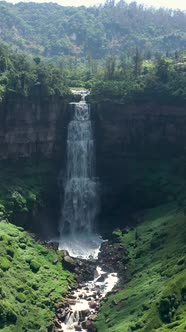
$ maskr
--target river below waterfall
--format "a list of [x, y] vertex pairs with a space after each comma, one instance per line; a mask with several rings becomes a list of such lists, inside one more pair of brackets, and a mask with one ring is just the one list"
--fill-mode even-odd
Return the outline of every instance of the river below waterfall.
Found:
[[63, 251], [63, 266], [73, 272], [77, 281], [76, 284], [69, 287], [69, 292], [64, 297], [61, 302], [56, 304], [56, 316], [53, 322], [54, 330], [47, 330], [51, 332], [66, 332], [75, 331], [98, 332], [94, 324], [97, 318], [102, 301], [110, 294], [117, 291], [120, 286], [120, 282], [124, 283], [127, 277], [126, 272], [128, 268], [128, 254], [126, 249], [118, 242], [114, 242], [114, 237], [113, 240], [103, 242], [100, 249], [97, 259], [88, 259], [88, 260], [77, 257], [71, 257], [67, 251]]
[[116, 273], [106, 273], [98, 266], [95, 272], [95, 276], [93, 281], [86, 282], [78, 285], [78, 288], [70, 293], [66, 298], [66, 307], [61, 310], [59, 308], [59, 313], [58, 317], [61, 318], [63, 317], [64, 321], [59, 323], [61, 326], [61, 331], [65, 332], [72, 331], [95, 331], [93, 324], [97, 317], [97, 315], [101, 302], [104, 298], [114, 287], [118, 283], [118, 278]]

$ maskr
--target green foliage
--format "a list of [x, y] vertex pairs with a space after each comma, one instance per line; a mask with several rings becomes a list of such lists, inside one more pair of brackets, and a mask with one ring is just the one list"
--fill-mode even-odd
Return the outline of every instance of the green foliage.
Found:
[[[95, 59], [104, 57], [109, 54], [116, 55], [123, 53], [134, 53], [136, 46], [145, 51], [147, 58], [151, 58], [153, 53], [157, 53], [166, 52], [174, 54], [176, 50], [184, 49], [186, 32], [185, 27], [185, 13], [173, 10], [146, 8], [134, 2], [130, 4], [122, 0], [117, 2], [113, 1], [108, 1], [103, 5], [87, 8], [83, 6], [77, 8], [73, 7], [63, 7], [53, 3], [43, 4], [21, 2], [14, 5], [1, 1], [0, 6], [1, 38], [5, 44], [9, 44], [13, 50], [19, 50], [39, 56], [51, 57], [62, 54], [85, 58], [89, 56]], [[38, 57], [35, 57], [36, 63], [40, 63]], [[7, 66], [2, 59], [2, 67]]]
[[[184, 258], [185, 254], [185, 238], [186, 234], [185, 221], [185, 217], [182, 210], [178, 209], [176, 205], [170, 204], [144, 212], [144, 221], [138, 225], [127, 233], [116, 230], [115, 234], [123, 245], [128, 249], [129, 263], [127, 274], [128, 280], [122, 287], [120, 291], [109, 297], [108, 301], [103, 303], [99, 314], [97, 323], [98, 331], [105, 332], [121, 332], [125, 331], [156, 332], [168, 332], [171, 328], [176, 332], [184, 331], [186, 324], [185, 314], [186, 304], [186, 293], [185, 289], [186, 267]], [[157, 245], [152, 245], [152, 241]], [[181, 259], [182, 264], [178, 263]]]
[[21, 212], [28, 212], [26, 205], [26, 200], [19, 192], [15, 191], [12, 194], [12, 207], [15, 213], [19, 212], [23, 213]]
[[[33, 231], [33, 216], [35, 216], [39, 209], [45, 207], [51, 210], [55, 215], [55, 212], [58, 208], [57, 180], [58, 167], [53, 162], [47, 161], [41, 161], [32, 159], [32, 161], [24, 161], [0, 162], [0, 179], [1, 183], [0, 192], [0, 221], [7, 218], [17, 225], [23, 226], [25, 228]], [[22, 249], [24, 249], [23, 244], [26, 242], [22, 242]]]
[[30, 267], [33, 272], [36, 273], [38, 272], [40, 268], [40, 264], [35, 260], [31, 260], [29, 264], [30, 264]]
[[0, 269], [4, 270], [2, 271], [7, 271], [10, 267], [10, 261], [5, 257], [1, 257], [0, 262]]
[[20, 293], [19, 292], [16, 296], [16, 300], [20, 302], [20, 303], [24, 303], [26, 300], [26, 296], [24, 294]]
[[0, 60], [4, 59], [0, 63], [0, 103], [4, 97], [9, 95], [9, 93], [14, 93], [25, 96], [31, 96], [35, 98], [42, 97], [42, 98], [54, 95], [63, 97], [67, 97], [70, 93], [69, 89], [67, 88], [64, 76], [62, 70], [53, 65], [48, 65], [44, 63], [38, 58], [34, 58], [33, 60], [22, 54], [15, 54], [9, 53], [6, 47], [0, 46]]
[[136, 48], [135, 55], [133, 56], [134, 68], [134, 73], [135, 77], [136, 77], [141, 74], [143, 60], [142, 55], [139, 50], [140, 49]]
[[103, 80], [103, 75], [100, 74], [101, 81], [97, 77], [92, 84], [91, 94], [90, 99], [92, 102], [97, 101], [101, 102], [109, 99], [118, 103], [140, 103], [151, 102], [169, 104], [185, 104], [186, 98], [186, 87], [185, 89], [186, 78], [185, 71], [177, 70], [177, 64], [171, 59], [166, 59], [162, 57], [150, 62], [141, 62], [141, 55], [137, 49], [136, 54], [133, 59], [133, 63], [128, 62], [122, 58], [116, 62], [113, 74], [109, 73], [107, 66], [105, 67], [108, 81]]
[[9, 302], [3, 301], [1, 301], [0, 304], [0, 326], [1, 330], [6, 324], [15, 324], [17, 320], [17, 316], [14, 311], [8, 303]]
[[166, 59], [160, 58], [157, 60], [156, 67], [156, 75], [161, 81], [166, 82], [168, 78], [169, 69], [169, 65], [168, 61], [164, 60]]
[[[56, 252], [41, 245], [36, 242], [25, 232], [21, 229], [7, 222], [1, 221], [0, 226], [1, 241], [0, 242], [0, 264], [4, 262], [8, 263], [8, 269], [4, 269], [0, 276], [0, 328], [2, 332], [12, 331], [16, 332], [20, 332], [25, 330], [32, 331], [38, 330], [45, 331], [49, 321], [53, 317], [54, 313], [55, 304], [62, 299], [63, 295], [67, 292], [68, 286], [68, 282], [73, 282], [73, 278], [71, 274], [62, 268], [62, 262], [61, 253]], [[25, 250], [20, 249], [20, 243], [27, 244]], [[57, 258], [58, 262], [55, 266], [53, 262]], [[34, 274], [32, 270], [34, 268]], [[0, 272], [2, 271], [0, 267]]]

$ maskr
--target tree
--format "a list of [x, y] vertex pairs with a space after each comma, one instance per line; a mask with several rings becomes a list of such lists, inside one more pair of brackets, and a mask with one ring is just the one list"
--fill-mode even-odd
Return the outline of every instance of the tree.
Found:
[[175, 59], [178, 60], [179, 58], [179, 53], [176, 49], [175, 54]]
[[115, 76], [116, 64], [116, 58], [114, 56], [110, 56], [106, 58], [105, 65], [105, 79], [109, 80], [113, 80]]
[[168, 78], [169, 68], [169, 63], [163, 58], [161, 57], [157, 60], [156, 65], [156, 74], [159, 79], [164, 82], [166, 82]]
[[138, 48], [136, 46], [135, 55], [133, 57], [134, 69], [134, 73], [135, 77], [139, 76], [141, 74], [142, 64], [143, 58], [142, 60], [142, 55]]
[[33, 58], [33, 59], [36, 64], [36, 65], [40, 64], [41, 60], [40, 57], [37, 57]]

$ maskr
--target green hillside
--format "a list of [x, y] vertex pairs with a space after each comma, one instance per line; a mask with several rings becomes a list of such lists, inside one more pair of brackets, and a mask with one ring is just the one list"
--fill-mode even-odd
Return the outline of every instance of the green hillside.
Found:
[[186, 330], [186, 321], [185, 317], [186, 307], [185, 297], [186, 291], [186, 254], [185, 240], [186, 236], [185, 217], [183, 211], [172, 205], [157, 208], [146, 212], [144, 216], [144, 222], [136, 227], [128, 233], [122, 235], [121, 231], [116, 231], [122, 244], [129, 250], [129, 266], [128, 273], [129, 282], [123, 285], [122, 290], [115, 295], [111, 296], [102, 306], [98, 321], [98, 331], [105, 332], [126, 332], [130, 331], [151, 332], [167, 332], [171, 330], [178, 332], [182, 332]]
[[20, 227], [16, 227], [5, 220], [0, 222], [0, 253], [1, 257], [0, 262], [0, 276], [1, 280], [0, 293], [0, 330], [3, 332], [30, 332], [38, 330], [44, 332], [50, 320], [54, 315], [55, 304], [60, 301], [63, 295], [67, 290], [68, 284], [73, 278], [69, 272], [64, 270], [62, 266], [62, 258], [61, 254], [48, 249], [35, 241]]
[[144, 51], [147, 58], [156, 53], [173, 52], [177, 50], [182, 50], [186, 48], [186, 14], [180, 11], [176, 11], [161, 9], [145, 8], [141, 5], [138, 5], [134, 2], [129, 5], [124, 1], [120, 0], [117, 4], [112, 0], [108, 0], [105, 5], [87, 8], [83, 6], [79, 7], [65, 7], [52, 3], [45, 3], [41, 4], [33, 3], [19, 3], [14, 5], [3, 1], [0, 2], [0, 18], [1, 40], [6, 44], [10, 45], [13, 50], [20, 50], [29, 53], [46, 57], [65, 55], [69, 55], [83, 57], [102, 58], [109, 54], [114, 55], [118, 55], [122, 53], [129, 54], [133, 51], [136, 45]]

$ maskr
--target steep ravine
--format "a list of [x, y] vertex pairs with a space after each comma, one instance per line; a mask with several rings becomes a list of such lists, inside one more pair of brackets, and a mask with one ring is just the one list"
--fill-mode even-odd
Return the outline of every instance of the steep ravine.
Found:
[[[110, 224], [112, 229], [115, 222], [122, 225], [132, 221], [131, 215], [146, 208], [153, 207], [175, 199], [182, 203], [185, 199], [182, 195], [182, 188], [186, 179], [184, 167], [185, 162], [186, 122], [186, 112], [184, 106], [159, 105], [154, 102], [151, 104], [125, 105], [108, 101], [96, 103], [92, 100], [92, 118], [94, 125], [96, 148], [96, 174], [99, 179], [99, 189], [101, 194], [100, 225], [103, 229]], [[61, 169], [62, 179], [66, 163], [66, 148], [67, 128], [70, 113], [68, 107], [68, 102], [58, 97], [33, 99], [12, 94], [0, 107], [0, 160], [8, 160], [9, 166], [15, 159], [20, 161], [24, 159], [29, 160], [37, 159], [48, 162], [52, 160], [53, 166], [56, 171], [56, 179], [52, 184], [57, 187], [57, 175]]]
[[[145, 104], [137, 105], [122, 105], [111, 103], [92, 104], [92, 115], [96, 145], [96, 175], [99, 180], [99, 189], [101, 200], [101, 206], [98, 225], [102, 232], [109, 236], [112, 230], [119, 226], [123, 231], [115, 231], [115, 238], [121, 247], [126, 247], [129, 252], [129, 257], [124, 253], [114, 263], [114, 269], [119, 270], [121, 259], [124, 268], [121, 272], [126, 286], [106, 301], [102, 301], [96, 326], [99, 332], [123, 332], [124, 327], [130, 331], [140, 331], [149, 332], [156, 328], [160, 331], [167, 331], [166, 324], [180, 332], [184, 331], [185, 261], [184, 226], [185, 218], [184, 214], [186, 174], [185, 168], [186, 116], [185, 108], [166, 105]], [[1, 106], [0, 145], [1, 175], [0, 208], [1, 229], [4, 235], [0, 237], [3, 256], [1, 263], [1, 276], [5, 281], [5, 287], [0, 289], [0, 299], [3, 303], [0, 310], [3, 332], [32, 331], [40, 327], [43, 332], [54, 312], [54, 304], [58, 305], [67, 288], [73, 292], [72, 276], [67, 270], [71, 269], [59, 253], [46, 249], [24, 233], [22, 228], [14, 228], [7, 220], [47, 238], [48, 233], [57, 232], [60, 209], [58, 182], [59, 173], [63, 174], [66, 164], [66, 143], [69, 114], [66, 101], [56, 97], [50, 99], [34, 100], [13, 95]], [[176, 207], [167, 207], [168, 211], [160, 210], [160, 216], [156, 217], [157, 211], [153, 209], [151, 217], [144, 210], [164, 203], [176, 201]], [[169, 322], [166, 321], [167, 312], [163, 305], [167, 304], [172, 316]], [[34, 324], [38, 309], [43, 317], [38, 324]], [[12, 279], [13, 274], [17, 278], [17, 274], [22, 275], [22, 279], [17, 280], [21, 287]], [[125, 228], [133, 221], [135, 225], [135, 229]], [[176, 233], [177, 225], [182, 229], [182, 235]], [[102, 261], [101, 266], [104, 271], [106, 262]], [[110, 246], [109, 255], [115, 256]], [[161, 293], [156, 292], [157, 286], [161, 289]], [[47, 281], [47, 288], [41, 285]], [[27, 311], [31, 308], [31, 318]], [[35, 251], [37, 260], [33, 260]], [[52, 329], [58, 327], [52, 323]], [[72, 271], [77, 275], [79, 271]], [[57, 284], [57, 290], [53, 286]], [[108, 251], [106, 256], [108, 261]]]

